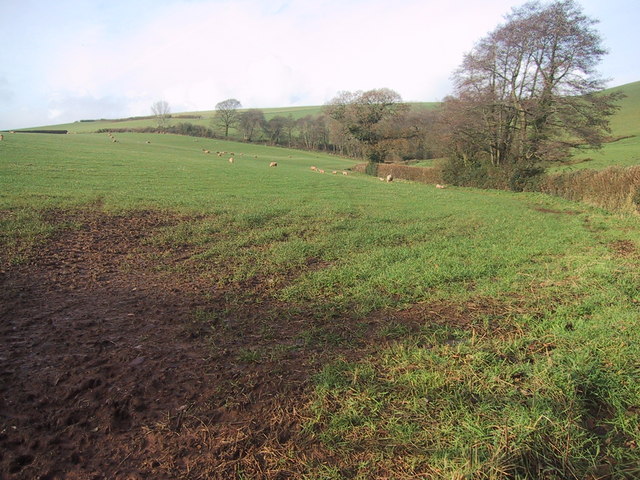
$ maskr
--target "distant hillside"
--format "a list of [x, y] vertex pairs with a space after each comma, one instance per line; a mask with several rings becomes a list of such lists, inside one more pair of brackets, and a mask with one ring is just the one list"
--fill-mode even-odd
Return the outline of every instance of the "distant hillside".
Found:
[[586, 169], [602, 169], [613, 165], [628, 166], [640, 164], [640, 81], [605, 90], [604, 93], [621, 92], [626, 95], [619, 103], [620, 109], [611, 119], [612, 137], [627, 137], [604, 145], [602, 149], [577, 153], [573, 161], [573, 165], [562, 167], [561, 170]]
[[[103, 129], [143, 128], [156, 126], [153, 116], [142, 116], [122, 119], [109, 119], [81, 120], [71, 123], [27, 128], [19, 130], [28, 131], [47, 129], [60, 129], [75, 133], [91, 133]], [[287, 117], [292, 116], [295, 120], [310, 115], [317, 115], [321, 113], [323, 105], [313, 106], [283, 107], [275, 108], [261, 108], [267, 120], [279, 115]], [[211, 127], [211, 120], [215, 114], [215, 110], [173, 113], [169, 124], [186, 122], [207, 127]], [[436, 102], [411, 102], [412, 107], [420, 109], [433, 109], [440, 103]], [[239, 109], [240, 113], [249, 109]]]

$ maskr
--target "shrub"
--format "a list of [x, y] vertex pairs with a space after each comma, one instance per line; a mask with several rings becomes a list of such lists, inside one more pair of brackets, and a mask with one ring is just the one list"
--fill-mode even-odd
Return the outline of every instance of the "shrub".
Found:
[[545, 171], [544, 168], [532, 166], [530, 167], [516, 167], [511, 175], [509, 179], [509, 188], [513, 191], [519, 192], [526, 191], [534, 191], [538, 190], [538, 186]]
[[563, 197], [570, 200], [579, 201], [610, 210], [636, 213], [640, 212], [640, 166], [626, 167], [611, 167], [601, 171], [585, 170], [574, 172], [548, 175], [541, 179], [538, 191]]
[[365, 173], [368, 175], [374, 176], [378, 176], [379, 163], [369, 162], [368, 164], [367, 162], [365, 169]]

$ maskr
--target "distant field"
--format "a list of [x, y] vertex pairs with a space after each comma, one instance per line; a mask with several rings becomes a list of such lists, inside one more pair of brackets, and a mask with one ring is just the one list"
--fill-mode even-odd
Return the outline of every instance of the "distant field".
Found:
[[612, 117], [611, 122], [612, 135], [616, 137], [628, 137], [611, 143], [605, 144], [602, 149], [598, 150], [576, 153], [574, 160], [578, 162], [574, 165], [563, 167], [559, 170], [592, 169], [602, 169], [613, 165], [628, 166], [640, 164], [640, 81], [607, 90], [607, 92], [622, 92], [627, 96], [619, 102], [620, 110]]
[[[124, 120], [101, 120], [77, 122], [29, 128], [22, 130], [51, 129], [58, 129], [67, 130], [74, 133], [91, 133], [101, 129], [116, 128], [137, 128], [156, 127], [155, 120], [148, 118]], [[262, 109], [267, 120], [277, 115], [286, 116], [291, 116], [295, 119], [301, 118], [310, 115], [319, 115], [322, 110], [323, 106], [302, 106], [298, 107], [266, 108]], [[174, 113], [177, 117], [170, 120], [169, 124], [176, 124], [182, 122], [186, 122], [207, 127], [211, 127], [211, 121], [215, 114], [215, 110], [208, 111], [188, 112]], [[417, 108], [424, 108], [431, 109], [439, 104], [436, 102], [421, 102], [410, 104]], [[176, 118], [180, 115], [195, 116], [199, 116], [202, 118]], [[240, 113], [247, 109], [240, 109]], [[237, 133], [232, 130], [231, 134]]]
[[[640, 328], [640, 225], [637, 217], [617, 215], [543, 195], [428, 186], [407, 182], [385, 183], [369, 176], [313, 173], [309, 166], [342, 171], [355, 163], [343, 158], [292, 150], [169, 135], [116, 134], [117, 144], [103, 134], [68, 135], [8, 134], [0, 145], [0, 287], [13, 323], [3, 327], [0, 355], [10, 363], [2, 380], [23, 399], [0, 440], [0, 472], [21, 469], [33, 479], [62, 467], [81, 476], [96, 470], [115, 478], [124, 472], [150, 478], [248, 478], [357, 479], [639, 478], [640, 474]], [[60, 370], [65, 367], [92, 380], [81, 389]], [[58, 442], [28, 443], [39, 424], [37, 435], [57, 434]], [[47, 367], [32, 368], [40, 353], [51, 359]], [[60, 415], [37, 423], [30, 416], [41, 412]], [[37, 327], [48, 340], [25, 342]], [[39, 386], [47, 395], [45, 400], [30, 393]], [[28, 456], [20, 449], [28, 444], [34, 449]], [[82, 439], [74, 458], [74, 438]]]

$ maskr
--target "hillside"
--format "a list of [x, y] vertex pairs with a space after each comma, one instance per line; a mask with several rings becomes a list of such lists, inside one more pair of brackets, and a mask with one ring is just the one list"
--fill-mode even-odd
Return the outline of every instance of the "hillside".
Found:
[[[110, 119], [84, 120], [71, 123], [42, 126], [20, 129], [22, 131], [27, 131], [47, 129], [56, 129], [67, 130], [72, 133], [92, 133], [102, 129], [143, 128], [156, 126], [155, 121], [151, 116], [144, 116], [125, 119]], [[279, 116], [291, 117], [297, 119], [310, 115], [320, 115], [323, 106], [317, 106], [310, 106], [267, 108], [261, 109], [264, 113], [266, 120]], [[173, 113], [169, 124], [174, 125], [181, 122], [186, 122], [211, 128], [211, 121], [215, 114], [215, 109], [205, 111], [183, 112]], [[424, 108], [431, 109], [437, 106], [439, 102], [411, 102], [412, 108]], [[243, 112], [248, 109], [240, 109], [239, 112]], [[232, 129], [231, 136], [235, 133]]]
[[576, 153], [571, 165], [562, 167], [558, 170], [593, 169], [602, 169], [613, 165], [628, 166], [640, 164], [640, 81], [605, 90], [605, 93], [621, 92], [627, 95], [619, 102], [620, 108], [611, 119], [612, 137], [622, 139], [605, 144], [600, 150], [582, 151]]
[[[605, 93], [614, 92], [623, 92], [626, 96], [619, 102], [620, 110], [611, 118], [612, 137], [620, 139], [604, 145], [600, 150], [577, 151], [568, 164], [563, 164], [551, 170], [558, 171], [569, 171], [579, 169], [602, 169], [613, 165], [628, 166], [640, 164], [640, 81], [605, 90]], [[62, 129], [74, 133], [91, 133], [103, 129], [131, 129], [155, 127], [155, 120], [149, 116], [129, 119], [112, 119], [81, 121], [71, 123], [29, 128], [24, 131], [43, 129]], [[262, 109], [267, 120], [279, 115], [296, 119], [311, 115], [319, 115], [323, 106], [302, 106], [298, 107], [266, 108]], [[211, 127], [214, 110], [174, 113], [169, 125], [186, 122], [205, 127]], [[413, 102], [412, 107], [432, 109], [438, 106], [439, 102]], [[238, 138], [238, 133], [232, 129], [229, 138]], [[432, 165], [430, 160], [423, 165]]]

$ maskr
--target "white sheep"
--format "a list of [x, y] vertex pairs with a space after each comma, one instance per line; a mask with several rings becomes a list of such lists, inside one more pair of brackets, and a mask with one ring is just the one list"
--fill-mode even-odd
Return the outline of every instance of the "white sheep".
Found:
[[313, 171], [317, 171], [318, 170], [316, 166], [312, 166], [309, 168]]
[[234, 159], [235, 158], [231, 157], [228, 159], [229, 163], [233, 164], [234, 163]]
[[393, 176], [390, 174], [389, 173], [386, 177], [386, 182], [392, 182], [393, 180]]
[[348, 176], [348, 172], [346, 171], [342, 171], [342, 175], [347, 176]]
[[436, 183], [436, 188], [441, 189], [445, 189], [446, 187], [445, 185], [437, 184]]
[[270, 167], [277, 167], [278, 163], [277, 165], [277, 162], [271, 162], [269, 166]]

